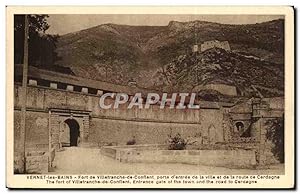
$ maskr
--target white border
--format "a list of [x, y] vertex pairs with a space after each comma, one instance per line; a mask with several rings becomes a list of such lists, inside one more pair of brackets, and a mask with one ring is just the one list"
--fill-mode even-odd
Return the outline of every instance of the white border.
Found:
[[[289, 64], [293, 65], [293, 61], [294, 57], [293, 57], [293, 49], [290, 50], [287, 50], [291, 52], [289, 52], [289, 56], [292, 56], [291, 58], [292, 62]], [[290, 83], [292, 84], [287, 86], [290, 86], [285, 88], [288, 90], [291, 88], [295, 88], [293, 86], [294, 80], [289, 80], [292, 82], [288, 82], [286, 83]], [[294, 110], [293, 106], [294, 108], [293, 104], [291, 104], [292, 106], [288, 106], [286, 110], [294, 111], [292, 110]], [[289, 46], [286, 48], [292, 48], [292, 45], [286, 41], [287, 46]], [[290, 123], [290, 122], [294, 123], [293, 121], [294, 117], [290, 118], [290, 120], [286, 120]], [[290, 93], [292, 98], [293, 98], [293, 92], [286, 91], [286, 94]], [[288, 143], [292, 143], [294, 145], [293, 139]], [[266, 14], [266, 10], [261, 12], [263, 12], [263, 14]], [[256, 7], [251, 8], [255, 10], [258, 8]], [[288, 70], [292, 70], [292, 71], [289, 71], [293, 73], [293, 72], [293, 68]], [[293, 152], [293, 149], [288, 149], [292, 152]], [[234, 12], [230, 11], [230, 15], [231, 14]], [[44, 10], [44, 8], [40, 9], [38, 10]], [[5, 76], [0, 76], [3, 78], [5, 78]], [[89, 1], [85, 1], [86, 4]], [[210, 12], [211, 15], [214, 12]], [[40, 4], [40, 2], [36, 3], [39, 4]], [[145, 14], [144, 10], [143, 13]], [[293, 76], [293, 74], [292, 73], [292, 78]], [[64, 8], [63, 8], [64, 10], [66, 9]], [[290, 30], [294, 31], [291, 29], [290, 29]], [[291, 35], [292, 34], [288, 35], [291, 36]], [[8, 101], [10, 100], [8, 99], [7, 99]], [[291, 135], [290, 132], [289, 135]], [[94, 9], [96, 8], [91, 8]], [[6, 71], [1, 71], [4, 72]], [[266, 6], [265, 8], [267, 8]], [[165, 9], [164, 7], [163, 9]], [[249, 9], [248, 7], [247, 9]], [[109, 13], [111, 13], [110, 11]], [[276, 14], [278, 14], [277, 12]], [[4, 83], [3, 81], [2, 83]], [[237, 12], [238, 14], [238, 11]]]

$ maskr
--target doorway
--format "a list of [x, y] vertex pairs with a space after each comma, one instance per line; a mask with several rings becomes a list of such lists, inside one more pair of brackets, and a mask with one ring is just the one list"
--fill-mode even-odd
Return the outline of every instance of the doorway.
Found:
[[80, 131], [79, 129], [80, 127], [78, 123], [75, 119], [66, 119], [68, 120], [63, 121], [67, 124], [69, 128], [69, 136], [70, 146], [78, 146], [78, 142], [80, 135]]

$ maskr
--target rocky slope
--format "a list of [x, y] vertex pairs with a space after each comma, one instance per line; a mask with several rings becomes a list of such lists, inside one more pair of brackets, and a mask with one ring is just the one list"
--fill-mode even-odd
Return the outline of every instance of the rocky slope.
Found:
[[[283, 91], [283, 70], [284, 20], [275, 20], [269, 22], [247, 25], [230, 25], [199, 21], [183, 22], [171, 21], [168, 26], [131, 26], [111, 24], [105, 24], [77, 32], [64, 35], [59, 39], [57, 51], [62, 58], [56, 64], [71, 68], [75, 75], [120, 84], [126, 84], [130, 80], [136, 80], [139, 86], [144, 87], [170, 91], [181, 90], [188, 90], [199, 84], [214, 82], [222, 82], [235, 85], [246, 92], [252, 84]], [[232, 50], [228, 52], [220, 49], [215, 49], [195, 55], [190, 50], [195, 43], [199, 44], [209, 40], [229, 41]]]

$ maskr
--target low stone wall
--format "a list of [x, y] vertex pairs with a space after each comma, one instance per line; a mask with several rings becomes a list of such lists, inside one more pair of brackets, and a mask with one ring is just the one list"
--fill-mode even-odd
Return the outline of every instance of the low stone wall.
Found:
[[101, 147], [101, 154], [112, 158], [116, 159], [116, 155], [120, 153], [120, 150], [134, 150], [138, 151], [155, 150], [165, 150], [169, 147], [167, 145], [163, 144], [156, 144], [152, 145], [135, 145], [117, 146], [105, 146]]
[[26, 153], [26, 173], [31, 174], [39, 174], [48, 173], [49, 162], [49, 157], [48, 152], [42, 151], [31, 151]]
[[180, 163], [200, 165], [215, 166], [233, 168], [255, 168], [257, 164], [256, 159], [255, 150], [234, 149], [236, 150], [168, 150], [163, 146], [157, 146], [155, 145], [150, 148], [152, 146], [137, 147], [135, 148], [127, 146], [122, 147], [110, 146], [102, 148], [102, 153], [121, 162], [140, 163]]
[[[26, 164], [26, 171], [25, 173], [31, 174], [35, 173], [40, 174], [48, 172], [50, 167], [52, 167], [53, 161], [55, 157], [55, 150], [52, 148], [49, 153], [46, 149], [27, 148], [26, 151], [26, 160], [25, 158]], [[24, 160], [21, 152], [14, 152], [14, 172], [15, 174], [24, 173]]]

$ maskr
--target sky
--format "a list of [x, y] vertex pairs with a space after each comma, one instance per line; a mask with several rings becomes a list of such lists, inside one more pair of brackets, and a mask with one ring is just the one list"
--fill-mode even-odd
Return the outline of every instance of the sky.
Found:
[[110, 14], [96, 14], [98, 15], [90, 14], [79, 15], [71, 14], [65, 14], [63, 15], [58, 14], [54, 15], [49, 15], [48, 22], [50, 26], [46, 33], [53, 34], [57, 34], [61, 35], [85, 29], [103, 24], [109, 23], [129, 25], [136, 25], [159, 26], [166, 26], [171, 21], [177, 21], [184, 22], [196, 20], [206, 21], [227, 24], [252, 24], [264, 22], [273, 20], [283, 18], [283, 16], [277, 15], [161, 15], [163, 14], [156, 15], [152, 14], [152, 15], [146, 14], [148, 15]]

